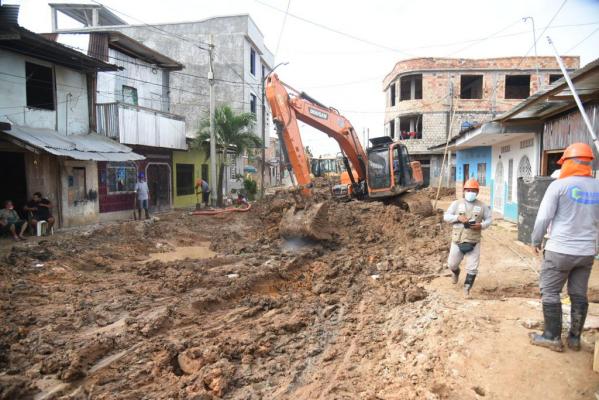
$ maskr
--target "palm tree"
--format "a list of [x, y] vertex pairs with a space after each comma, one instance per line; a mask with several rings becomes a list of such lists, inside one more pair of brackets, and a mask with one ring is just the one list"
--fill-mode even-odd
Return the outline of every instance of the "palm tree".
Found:
[[[229, 105], [222, 105], [215, 110], [215, 133], [217, 149], [221, 149], [221, 155], [219, 164], [217, 202], [218, 205], [222, 205], [222, 196], [224, 175], [225, 159], [225, 153], [231, 153], [237, 157], [258, 147], [262, 146], [262, 140], [251, 131], [255, 125], [256, 119], [254, 113], [243, 113], [237, 114], [231, 109]], [[208, 117], [207, 119], [202, 120], [197, 136], [192, 144], [193, 148], [201, 148], [210, 138], [209, 130], [210, 126], [210, 121]]]

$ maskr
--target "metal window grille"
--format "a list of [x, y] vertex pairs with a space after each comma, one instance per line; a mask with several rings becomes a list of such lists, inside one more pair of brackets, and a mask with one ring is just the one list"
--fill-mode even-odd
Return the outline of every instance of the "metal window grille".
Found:
[[518, 177], [531, 177], [532, 175], [532, 170], [530, 162], [528, 156], [524, 156], [520, 159], [518, 167]]
[[511, 202], [513, 190], [513, 159], [510, 159], [508, 163], [508, 180], [507, 185], [508, 183], [507, 192], [507, 200]]
[[506, 153], [510, 151], [511, 150], [511, 146], [510, 145], [506, 145], [501, 147], [501, 153]]
[[532, 138], [530, 139], [524, 140], [520, 142], [520, 149], [529, 148], [527, 147], [532, 147], [534, 144], [534, 139]]

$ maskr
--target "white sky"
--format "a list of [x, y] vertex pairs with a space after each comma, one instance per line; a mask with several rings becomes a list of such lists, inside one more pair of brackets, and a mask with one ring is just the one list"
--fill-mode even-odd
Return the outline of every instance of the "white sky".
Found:
[[[103, 4], [148, 23], [187, 21], [222, 15], [249, 13], [264, 35], [266, 44], [274, 53], [282, 31], [275, 63], [286, 61], [290, 63], [277, 69], [280, 77], [298, 90], [304, 90], [322, 103], [336, 108], [350, 120], [360, 135], [368, 127], [372, 138], [383, 134], [384, 100], [381, 81], [398, 60], [419, 56], [446, 56], [472, 58], [523, 56], [533, 44], [531, 23], [521, 21], [524, 16], [533, 16], [538, 37], [562, 4], [564, 0], [405, 0], [401, 1], [381, 0], [289, 0], [289, 13], [323, 26], [365, 40], [359, 41], [289, 15], [282, 30], [287, 0], [168, 0], [102, 0]], [[544, 36], [550, 35], [561, 54], [581, 55], [581, 66], [599, 57], [599, 0], [568, 0], [538, 43], [538, 55], [553, 55]], [[21, 4], [19, 23], [34, 32], [50, 32], [50, 9], [45, 0], [8, 0], [6, 4]], [[339, 152], [336, 142], [300, 123], [304, 145], [309, 145], [315, 155]], [[478, 42], [464, 42], [469, 40], [486, 38], [495, 34], [493, 38]], [[139, 24], [137, 20], [119, 14], [130, 23]]]

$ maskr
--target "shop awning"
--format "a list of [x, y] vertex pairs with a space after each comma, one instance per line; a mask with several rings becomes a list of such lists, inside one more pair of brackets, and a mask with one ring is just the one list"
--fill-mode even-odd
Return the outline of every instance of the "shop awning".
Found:
[[9, 129], [4, 129], [0, 131], [0, 137], [33, 151], [37, 151], [41, 150], [57, 156], [67, 157], [78, 160], [103, 161], [127, 161], [142, 160], [146, 157], [133, 152], [131, 148], [117, 142], [108, 138], [94, 133], [79, 135], [64, 136], [53, 130], [33, 128], [13, 124]]

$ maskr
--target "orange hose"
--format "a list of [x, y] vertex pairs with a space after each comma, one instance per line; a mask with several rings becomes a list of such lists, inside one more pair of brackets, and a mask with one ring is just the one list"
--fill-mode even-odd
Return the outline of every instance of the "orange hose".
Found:
[[248, 203], [246, 207], [244, 208], [230, 207], [222, 209], [209, 210], [203, 211], [195, 211], [190, 214], [192, 215], [216, 215], [224, 213], [235, 212], [246, 212], [250, 210], [252, 206]]

